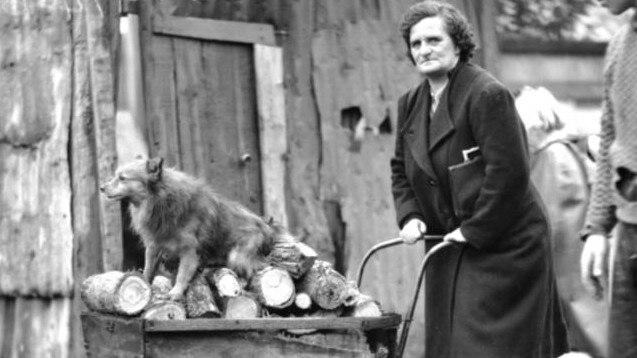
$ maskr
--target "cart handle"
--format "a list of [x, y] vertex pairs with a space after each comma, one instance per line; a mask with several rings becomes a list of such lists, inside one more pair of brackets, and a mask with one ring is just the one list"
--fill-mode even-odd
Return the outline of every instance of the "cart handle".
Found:
[[[380, 243], [374, 246], [366, 253], [361, 262], [357, 271], [356, 277], [356, 281], [357, 287], [360, 287], [365, 266], [366, 266], [367, 262], [373, 254], [382, 249], [401, 244], [405, 243], [403, 239], [399, 238], [388, 240]], [[417, 239], [417, 241], [424, 240], [441, 240], [445, 237], [441, 235], [423, 235]]]
[[[397, 349], [396, 357], [400, 358], [403, 357], [404, 351], [406, 344], [410, 327], [422, 284], [426, 268], [432, 256], [446, 247], [460, 244], [453, 241], [444, 241], [430, 248], [422, 260], [415, 288], [412, 297], [411, 303], [405, 316]], [[377, 244], [372, 247], [365, 255], [358, 269], [357, 276], [357, 287], [360, 287], [362, 276], [366, 263], [373, 254], [379, 250], [404, 243], [403, 239], [397, 238]], [[417, 240], [442, 240], [445, 236], [435, 235], [424, 235]]]
[[411, 304], [405, 316], [397, 349], [397, 353], [396, 357], [403, 357], [404, 351], [408, 337], [408, 334], [418, 299], [424, 276], [425, 271], [430, 260], [437, 252], [447, 247], [458, 245], [462, 245], [461, 243], [450, 241], [444, 241], [438, 244], [437, 244], [430, 249], [422, 260], [416, 286], [413, 293]]

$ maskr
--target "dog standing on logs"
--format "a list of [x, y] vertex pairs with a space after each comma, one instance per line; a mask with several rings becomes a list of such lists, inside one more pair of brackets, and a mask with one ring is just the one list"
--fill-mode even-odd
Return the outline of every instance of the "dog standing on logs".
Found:
[[165, 260], [179, 260], [175, 282], [168, 295], [173, 300], [181, 300], [189, 283], [199, 267], [213, 265], [227, 266], [247, 281], [256, 271], [266, 267], [265, 259], [275, 243], [295, 241], [291, 235], [281, 227], [270, 224], [240, 204], [219, 195], [203, 182], [175, 169], [163, 168], [163, 158], [140, 159], [118, 168], [114, 177], [99, 189], [111, 200], [129, 199], [133, 229], [141, 236], [145, 249], [145, 259], [144, 276], [150, 283], [154, 277], [160, 254]]

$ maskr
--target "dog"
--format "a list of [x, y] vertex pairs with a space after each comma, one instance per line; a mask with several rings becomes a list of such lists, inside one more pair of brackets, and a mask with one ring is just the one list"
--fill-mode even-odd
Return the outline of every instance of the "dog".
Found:
[[266, 266], [266, 257], [277, 242], [295, 242], [294, 238], [280, 225], [269, 223], [239, 203], [219, 195], [204, 181], [172, 168], [163, 168], [163, 158], [152, 158], [135, 160], [117, 169], [114, 177], [100, 187], [100, 191], [110, 200], [128, 199], [133, 230], [139, 234], [145, 249], [144, 277], [151, 283], [155, 276], [161, 256], [165, 261], [178, 261], [174, 284], [168, 294], [171, 300], [182, 300], [189, 283], [199, 268], [211, 266], [227, 266], [247, 282], [254, 273]]

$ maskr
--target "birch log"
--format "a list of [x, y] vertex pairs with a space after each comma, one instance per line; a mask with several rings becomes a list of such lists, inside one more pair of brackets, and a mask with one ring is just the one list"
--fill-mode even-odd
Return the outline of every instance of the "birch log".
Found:
[[151, 299], [151, 287], [139, 273], [131, 272], [109, 271], [104, 273], [95, 275], [89, 277], [82, 283], [81, 292], [81, 298], [90, 310], [107, 313], [112, 313], [132, 316], [141, 312], [149, 303]]
[[251, 285], [252, 290], [257, 296], [259, 302], [266, 306], [279, 309], [287, 307], [294, 303], [295, 297], [295, 285], [289, 273], [285, 270], [275, 267], [269, 266], [264, 269], [256, 273], [251, 280]]
[[303, 243], [292, 242], [288, 243], [279, 243], [275, 245], [268, 257], [268, 260], [272, 266], [278, 267], [287, 270], [291, 276], [297, 279], [307, 272], [313, 265], [317, 257], [317, 253], [310, 247]]
[[248, 293], [244, 293], [234, 297], [228, 297], [224, 299], [224, 318], [229, 319], [248, 319], [261, 317], [262, 313], [261, 305], [254, 296]]
[[228, 268], [223, 267], [221, 268], [209, 269], [203, 272], [210, 286], [214, 288], [219, 297], [223, 298], [228, 297], [236, 297], [242, 292], [242, 286], [236, 273]]
[[183, 303], [170, 300], [161, 300], [150, 304], [143, 312], [142, 317], [147, 320], [186, 320], [186, 311]]
[[204, 276], [201, 274], [195, 277], [189, 285], [186, 291], [185, 302], [187, 317], [192, 318], [217, 318], [221, 316], [220, 310], [215, 302], [213, 294], [207, 281]]
[[298, 281], [299, 290], [308, 294], [314, 303], [326, 310], [331, 310], [336, 308], [344, 303], [348, 292], [348, 287], [346, 279], [332, 267], [330, 263], [321, 260], [317, 260], [309, 271]]

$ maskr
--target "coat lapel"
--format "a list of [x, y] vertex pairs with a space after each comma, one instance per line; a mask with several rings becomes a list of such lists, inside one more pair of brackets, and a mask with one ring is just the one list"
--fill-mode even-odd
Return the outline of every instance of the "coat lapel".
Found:
[[413, 157], [419, 166], [431, 177], [435, 177], [435, 173], [429, 155], [427, 129], [429, 125], [429, 117], [428, 112], [430, 107], [429, 86], [426, 82], [421, 85], [416, 94], [416, 101], [411, 109], [402, 129], [401, 134], [411, 151]]

